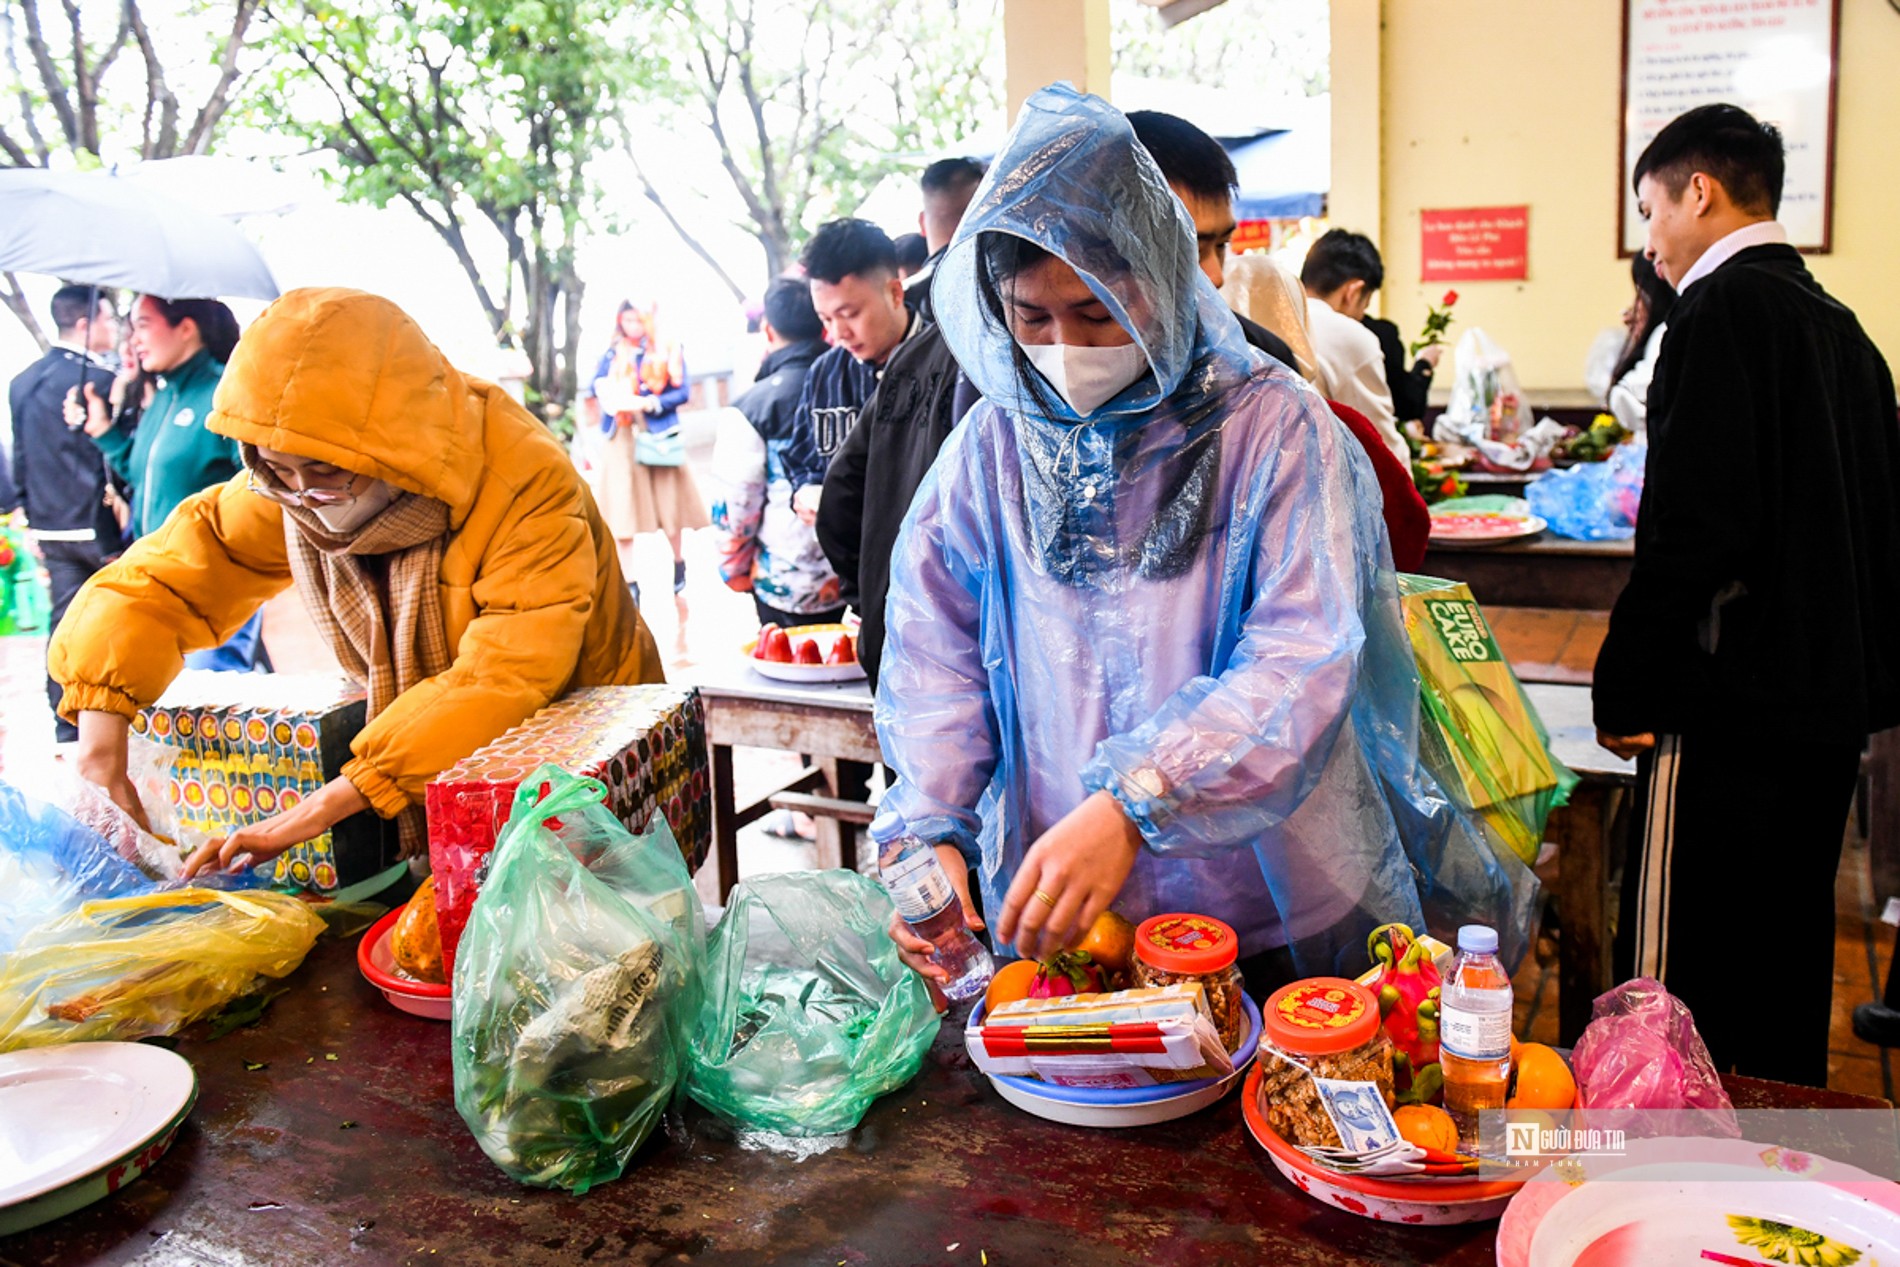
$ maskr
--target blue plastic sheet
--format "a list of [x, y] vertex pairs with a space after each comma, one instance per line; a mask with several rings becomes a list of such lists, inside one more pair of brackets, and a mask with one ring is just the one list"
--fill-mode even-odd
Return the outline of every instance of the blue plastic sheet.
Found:
[[1526, 498], [1533, 513], [1546, 520], [1552, 532], [1567, 538], [1592, 541], [1632, 538], [1638, 510], [1642, 494], [1647, 453], [1646, 442], [1640, 439], [1616, 447], [1603, 462], [1586, 463], [1549, 474], [1527, 486]]
[[[1110, 791], [1141, 830], [1145, 846], [1115, 907], [1132, 918], [1178, 909], [1213, 915], [1235, 926], [1246, 954], [1288, 944], [1302, 972], [1356, 972], [1364, 967], [1364, 935], [1379, 922], [1495, 924], [1510, 955], [1526, 945], [1537, 882], [1515, 857], [1498, 857], [1417, 764], [1418, 688], [1370, 462], [1318, 396], [1292, 371], [1246, 345], [1236, 320], [1198, 267], [1192, 224], [1118, 111], [1061, 85], [1032, 97], [937, 270], [932, 299], [951, 349], [986, 399], [954, 432], [915, 500], [896, 548], [876, 717], [883, 751], [896, 776], [880, 838], [901, 831], [956, 845], [978, 866], [986, 906], [993, 914], [1030, 845], [1095, 789]], [[1025, 386], [1008, 331], [979, 293], [983, 234], [1020, 236], [1071, 264], [1143, 350], [1151, 371], [1085, 420]]]
[[159, 886], [114, 852], [104, 839], [58, 807], [27, 796], [11, 784], [0, 782], [0, 889], [7, 897], [0, 905], [0, 954], [10, 953], [28, 931], [93, 899], [133, 896], [155, 890]]

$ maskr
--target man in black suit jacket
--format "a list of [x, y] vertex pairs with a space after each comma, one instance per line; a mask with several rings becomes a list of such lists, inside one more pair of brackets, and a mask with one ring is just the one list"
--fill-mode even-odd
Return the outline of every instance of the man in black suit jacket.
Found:
[[[50, 307], [58, 338], [45, 355], [12, 380], [8, 395], [13, 437], [13, 483], [26, 516], [31, 541], [49, 573], [52, 606], [51, 625], [56, 627], [80, 586], [121, 550], [120, 528], [105, 499], [107, 476], [100, 450], [82, 429], [66, 426], [64, 400], [85, 382], [102, 397], [108, 395], [115, 375], [97, 359], [114, 351], [118, 338], [118, 322], [111, 297], [91, 287], [69, 286], [56, 291]], [[72, 723], [56, 720], [56, 735], [62, 743], [78, 738]], [[48, 701], [57, 709], [62, 690], [48, 677]]]
[[[1850, 310], [1822, 290], [1776, 220], [1785, 166], [1780, 132], [1731, 105], [1693, 109], [1665, 127], [1639, 159], [1633, 176], [1656, 272], [1678, 291], [1649, 396], [1649, 450], [1630, 581], [1615, 606], [1595, 670], [1593, 699], [1600, 744], [1638, 762], [1640, 843], [1625, 869], [1618, 974], [1656, 977], [1688, 1005], [1719, 1069], [1825, 1087], [1833, 985], [1834, 897], [1845, 823], [1867, 735], [1900, 724], [1900, 432], [1892, 374]], [[1760, 954], [1744, 948], [1746, 929], [1767, 931]]]

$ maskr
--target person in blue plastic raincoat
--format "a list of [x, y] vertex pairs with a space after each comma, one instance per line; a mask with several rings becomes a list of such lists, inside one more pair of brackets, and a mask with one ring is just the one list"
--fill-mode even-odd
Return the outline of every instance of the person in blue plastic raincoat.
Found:
[[[984, 398], [954, 431], [912, 506], [896, 549], [875, 720], [894, 783], [871, 834], [880, 845], [906, 833], [934, 843], [969, 910], [966, 863], [975, 865], [1000, 938], [1037, 957], [1074, 942], [1110, 904], [1132, 920], [1175, 910], [1214, 916], [1235, 927], [1256, 991], [1263, 976], [1362, 971], [1366, 934], [1375, 923], [1479, 919], [1499, 926], [1508, 953], [1522, 954], [1536, 884], [1519, 862], [1496, 857], [1462, 824], [1416, 764], [1417, 679], [1402, 627], [1375, 477], [1360, 448], [1297, 373], [1247, 346], [1237, 322], [1198, 267], [1193, 225], [1119, 111], [1061, 84], [1033, 96], [937, 269], [933, 298], [949, 344]], [[929, 946], [897, 922], [891, 931], [920, 971]]]

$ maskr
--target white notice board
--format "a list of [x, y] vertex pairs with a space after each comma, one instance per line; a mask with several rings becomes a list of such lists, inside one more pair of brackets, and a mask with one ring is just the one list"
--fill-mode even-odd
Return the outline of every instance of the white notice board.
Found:
[[1794, 246], [1815, 253], [1831, 248], [1832, 174], [1835, 99], [1838, 68], [1839, 0], [1624, 0], [1624, 50], [1620, 238], [1625, 255], [1643, 249], [1644, 231], [1629, 177], [1643, 148], [1669, 120], [1696, 106], [1719, 102], [1735, 104], [1781, 129], [1787, 149], [1787, 168], [1780, 216]]

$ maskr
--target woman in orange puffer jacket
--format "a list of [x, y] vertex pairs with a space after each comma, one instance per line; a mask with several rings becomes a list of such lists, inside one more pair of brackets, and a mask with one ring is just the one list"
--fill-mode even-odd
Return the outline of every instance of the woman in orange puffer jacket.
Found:
[[247, 471], [182, 503], [165, 523], [92, 578], [76, 597], [50, 645], [50, 672], [65, 688], [60, 712], [79, 722], [79, 771], [142, 821], [144, 815], [125, 768], [129, 719], [160, 696], [190, 651], [218, 645], [273, 596], [294, 584], [341, 663], [368, 690], [370, 718], [340, 776], [291, 810], [238, 830], [194, 854], [189, 872], [248, 856], [259, 864], [365, 808], [399, 821], [405, 857], [427, 851], [421, 804], [428, 779], [575, 686], [662, 681], [656, 648], [627, 591], [613, 543], [580, 476], [547, 430], [499, 388], [457, 372], [402, 311], [382, 297], [342, 289], [304, 289], [282, 296], [243, 336], [217, 391], [209, 429], [240, 441]]

